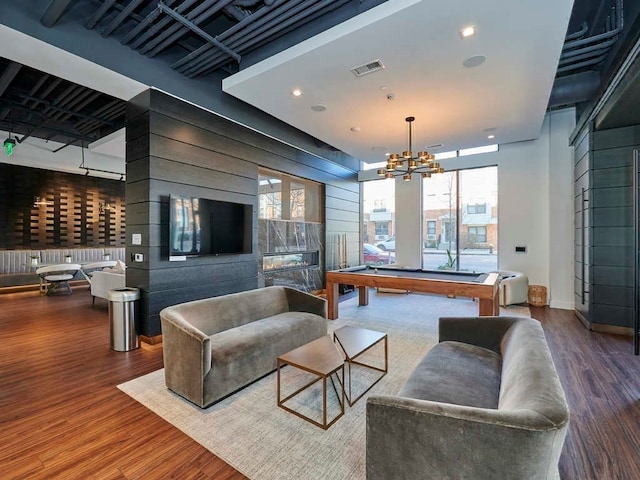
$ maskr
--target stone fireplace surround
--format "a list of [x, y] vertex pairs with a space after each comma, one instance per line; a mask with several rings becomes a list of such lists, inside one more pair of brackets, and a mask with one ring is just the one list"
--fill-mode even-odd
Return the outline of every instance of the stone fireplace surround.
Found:
[[324, 224], [312, 222], [300, 222], [280, 220], [270, 220], [258, 219], [259, 230], [258, 247], [258, 268], [259, 286], [283, 285], [306, 291], [312, 291], [322, 289], [324, 284], [324, 273], [322, 267], [324, 263]]

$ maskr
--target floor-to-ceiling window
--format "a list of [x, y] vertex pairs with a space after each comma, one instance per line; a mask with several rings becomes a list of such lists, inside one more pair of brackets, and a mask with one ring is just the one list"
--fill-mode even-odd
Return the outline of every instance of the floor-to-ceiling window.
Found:
[[447, 172], [423, 180], [423, 269], [445, 269], [482, 272], [497, 270], [497, 166]]
[[395, 182], [387, 180], [367, 181], [363, 185], [363, 260], [366, 265], [378, 265], [394, 263], [395, 259]]

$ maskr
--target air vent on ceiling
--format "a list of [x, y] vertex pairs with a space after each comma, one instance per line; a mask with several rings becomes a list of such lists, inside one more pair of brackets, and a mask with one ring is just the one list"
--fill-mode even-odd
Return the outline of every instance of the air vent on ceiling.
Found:
[[351, 71], [356, 77], [360, 77], [367, 74], [384, 69], [385, 67], [379, 59], [357, 67], [352, 68]]

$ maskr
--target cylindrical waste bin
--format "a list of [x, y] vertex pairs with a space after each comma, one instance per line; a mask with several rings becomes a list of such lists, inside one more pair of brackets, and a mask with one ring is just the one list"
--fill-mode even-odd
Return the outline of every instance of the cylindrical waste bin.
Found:
[[110, 348], [116, 351], [129, 351], [139, 347], [139, 342], [136, 327], [138, 312], [138, 305], [140, 297], [140, 290], [136, 288], [125, 287], [116, 289], [109, 290], [108, 294], [109, 306], [110, 334]]

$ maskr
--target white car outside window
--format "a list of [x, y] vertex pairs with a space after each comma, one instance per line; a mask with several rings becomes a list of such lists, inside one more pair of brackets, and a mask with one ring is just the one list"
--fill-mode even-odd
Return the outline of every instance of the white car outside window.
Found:
[[377, 243], [376, 246], [381, 249], [384, 250], [388, 250], [395, 251], [395, 236], [392, 236], [383, 241]]

